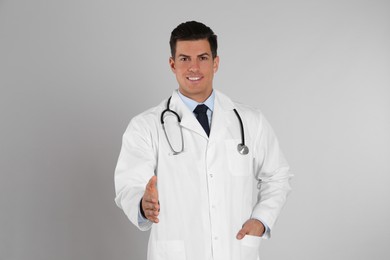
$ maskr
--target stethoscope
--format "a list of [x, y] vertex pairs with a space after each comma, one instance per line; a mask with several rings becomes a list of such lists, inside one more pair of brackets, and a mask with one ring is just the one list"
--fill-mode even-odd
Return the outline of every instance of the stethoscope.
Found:
[[[174, 155], [180, 154], [184, 149], [184, 140], [183, 135], [182, 128], [180, 125], [181, 143], [181, 149], [177, 151], [172, 146], [166, 131], [164, 124], [164, 114], [168, 112], [173, 113], [176, 117], [179, 125], [181, 121], [181, 120], [180, 116], [174, 111], [170, 109], [170, 105], [171, 97], [170, 97], [167, 102], [167, 106], [165, 110], [161, 113], [161, 123], [167, 140], [170, 147], [173, 152]], [[242, 155], [246, 155], [249, 153], [249, 149], [245, 144], [244, 128], [243, 125], [242, 120], [239, 114], [236, 109], [233, 109], [239, 121], [241, 133], [241, 141], [242, 142], [237, 145], [237, 151]]]

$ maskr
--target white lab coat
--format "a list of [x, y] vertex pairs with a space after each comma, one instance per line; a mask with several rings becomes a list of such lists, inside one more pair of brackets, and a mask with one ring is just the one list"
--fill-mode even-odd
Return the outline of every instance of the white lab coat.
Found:
[[[166, 138], [160, 120], [161, 113], [166, 107], [167, 99], [159, 105], [133, 118], [124, 134], [122, 147], [115, 173], [116, 203], [125, 213], [134, 225], [143, 230], [151, 229], [148, 247], [148, 260], [258, 260], [259, 245], [261, 238], [247, 235], [240, 241], [236, 239], [236, 235], [246, 220], [253, 218], [261, 219], [272, 229], [290, 190], [289, 180], [291, 176], [288, 165], [284, 158], [271, 128], [259, 110], [232, 102], [226, 95], [216, 92], [210, 135], [209, 139], [193, 114], [180, 99], [176, 90], [172, 95], [170, 108], [178, 113], [182, 119], [181, 123], [184, 139], [184, 153], [173, 155]], [[157, 185], [161, 210], [158, 224], [147, 223], [139, 227], [138, 220], [139, 203], [143, 195], [146, 184], [155, 173], [158, 177]], [[242, 155], [237, 152], [237, 144], [241, 142], [240, 124], [232, 108], [238, 109], [244, 125], [246, 143], [249, 148], [249, 155]], [[173, 145], [180, 141], [180, 128], [176, 126], [168, 131]], [[171, 114], [165, 117], [168, 126], [174, 118]]]

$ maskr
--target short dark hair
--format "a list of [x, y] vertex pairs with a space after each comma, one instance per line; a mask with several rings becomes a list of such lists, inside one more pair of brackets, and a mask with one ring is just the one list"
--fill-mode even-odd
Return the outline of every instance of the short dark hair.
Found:
[[207, 39], [209, 43], [213, 58], [217, 57], [217, 37], [211, 29], [207, 26], [202, 23], [195, 21], [187, 21], [179, 25], [172, 31], [169, 44], [170, 44], [171, 54], [174, 59], [176, 51], [176, 45], [177, 41], [196, 40]]

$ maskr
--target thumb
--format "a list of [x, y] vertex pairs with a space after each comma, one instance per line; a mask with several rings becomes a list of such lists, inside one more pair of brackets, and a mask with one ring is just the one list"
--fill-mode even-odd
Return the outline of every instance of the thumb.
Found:
[[237, 233], [236, 237], [239, 241], [240, 240], [245, 237], [245, 236], [247, 233], [247, 231], [243, 228]]
[[147, 189], [149, 190], [153, 190], [156, 189], [157, 177], [158, 176], [152, 176], [149, 181], [147, 185]]

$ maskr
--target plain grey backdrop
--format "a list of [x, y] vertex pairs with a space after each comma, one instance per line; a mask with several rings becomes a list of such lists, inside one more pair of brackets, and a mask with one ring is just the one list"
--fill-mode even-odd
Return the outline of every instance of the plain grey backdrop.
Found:
[[390, 2], [374, 0], [288, 1], [199, 1], [51, 0], [0, 0], [0, 253], [0, 260], [84, 260], [145, 259], [148, 234], [138, 231], [115, 205], [113, 174], [120, 148], [122, 135], [130, 119], [170, 95], [178, 86], [168, 66], [169, 50], [168, 42], [171, 30], [182, 21], [199, 20], [210, 26], [219, 36], [220, 69], [215, 78], [215, 88], [225, 92], [234, 100], [261, 108], [276, 132], [295, 176], [292, 183], [293, 191], [269, 241], [261, 244], [261, 259], [339, 260], [348, 259], [390, 259], [390, 253], [390, 46]]

